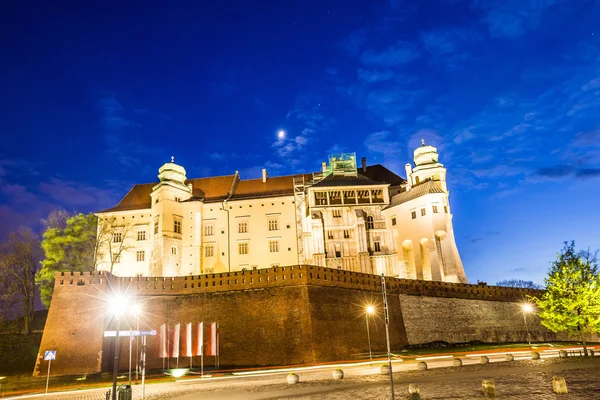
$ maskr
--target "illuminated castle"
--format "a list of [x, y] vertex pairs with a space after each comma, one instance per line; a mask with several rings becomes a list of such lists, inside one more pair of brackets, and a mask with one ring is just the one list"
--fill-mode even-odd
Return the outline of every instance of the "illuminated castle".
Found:
[[159, 182], [135, 185], [116, 207], [97, 213], [100, 219], [98, 236], [101, 252], [96, 266], [100, 270], [109, 271], [118, 276], [184, 276], [235, 271], [276, 266], [311, 265], [404, 278], [457, 282], [467, 282], [454, 237], [446, 180], [446, 169], [439, 162], [436, 148], [424, 144], [414, 151], [414, 166], [406, 164], [406, 180], [381, 165], [367, 166], [365, 157], [359, 167], [354, 153], [330, 156], [319, 173], [270, 177], [265, 169], [260, 179], [242, 180], [238, 174], [208, 178], [188, 179], [184, 167], [174, 163], [173, 159], [159, 169]]

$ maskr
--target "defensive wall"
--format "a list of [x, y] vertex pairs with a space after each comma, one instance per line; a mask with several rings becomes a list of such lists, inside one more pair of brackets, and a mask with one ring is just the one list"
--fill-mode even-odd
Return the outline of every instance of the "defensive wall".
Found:
[[[119, 291], [141, 303], [144, 312], [139, 321], [141, 329], [159, 330], [160, 325], [181, 323], [182, 328], [188, 322], [218, 322], [220, 331], [220, 366], [258, 366], [303, 364], [351, 359], [368, 352], [365, 309], [371, 303], [377, 311], [369, 320], [373, 352], [385, 351], [385, 339], [380, 276], [314, 266], [291, 266], [184, 277], [116, 277], [103, 272], [57, 273], [54, 293], [33, 375], [45, 374], [47, 365], [43, 358], [44, 350], [57, 350], [57, 358], [52, 364], [52, 374], [83, 374], [110, 370], [112, 366], [114, 338], [103, 338], [103, 330], [116, 328], [107, 307], [108, 300], [112, 293]], [[520, 304], [538, 291], [493, 286], [386, 278], [390, 316], [391, 347], [395, 352], [407, 345], [434, 341], [463, 342], [474, 340], [493, 342], [525, 341], [527, 336]], [[159, 337], [148, 337], [147, 362], [149, 368], [188, 366], [191, 360], [184, 357], [163, 360], [158, 357]], [[528, 316], [529, 331], [536, 340], [558, 339], [556, 335], [543, 328], [534, 317]], [[129, 341], [122, 338], [120, 367], [125, 370], [128, 364]], [[136, 329], [136, 318], [130, 316], [121, 318], [121, 329]], [[214, 357], [204, 357], [205, 366], [214, 365]], [[193, 365], [198, 366], [201, 358], [193, 357]]]

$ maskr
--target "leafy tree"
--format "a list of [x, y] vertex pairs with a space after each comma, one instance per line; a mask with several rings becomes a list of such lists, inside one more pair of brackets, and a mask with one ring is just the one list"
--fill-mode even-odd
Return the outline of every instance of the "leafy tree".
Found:
[[96, 237], [97, 231], [97, 217], [93, 214], [79, 214], [70, 216], [62, 210], [56, 210], [51, 212], [47, 220], [44, 220], [45, 228], [43, 235], [42, 245], [45, 255], [41, 269], [37, 272], [36, 280], [39, 285], [42, 302], [49, 308], [54, 286], [54, 276], [56, 272], [85, 271], [95, 269], [95, 261], [98, 250]]
[[124, 221], [113, 217], [99, 218], [97, 233], [97, 246], [95, 256], [95, 262], [97, 269], [107, 270], [112, 274], [114, 269], [114, 265], [119, 262], [122, 255], [129, 250], [133, 248], [131, 244], [134, 239], [134, 225], [130, 220]]
[[31, 330], [31, 325], [33, 318], [36, 292], [35, 275], [41, 255], [40, 241], [37, 235], [27, 228], [23, 228], [16, 232], [10, 233], [5, 241], [0, 246], [0, 307], [5, 320], [18, 315], [23, 315], [23, 333], [29, 334]]
[[539, 315], [542, 324], [554, 332], [565, 331], [578, 334], [582, 340], [585, 357], [588, 353], [584, 334], [600, 331], [600, 277], [598, 270], [596, 253], [591, 253], [590, 251], [577, 253], [574, 242], [565, 242], [563, 250], [557, 256], [557, 260], [553, 262], [545, 280], [546, 290], [540, 298], [533, 297], [540, 310]]
[[508, 280], [505, 280], [497, 282], [496, 285], [499, 286], [510, 287], [515, 288], [538, 289], [542, 289], [544, 288], [540, 285], [536, 284], [532, 281], [528, 281], [517, 279], [512, 279]]

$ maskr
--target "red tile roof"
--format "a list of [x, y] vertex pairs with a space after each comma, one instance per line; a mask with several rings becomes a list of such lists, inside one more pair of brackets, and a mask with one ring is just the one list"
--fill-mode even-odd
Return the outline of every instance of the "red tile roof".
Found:
[[[306, 182], [310, 182], [313, 174], [300, 174], [276, 177], [269, 177], [264, 184], [262, 178], [246, 180], [239, 180], [231, 200], [237, 200], [289, 195], [293, 195], [293, 183], [294, 177], [304, 177]], [[185, 184], [192, 184], [192, 193], [194, 197], [208, 203], [221, 201], [227, 198], [233, 182], [235, 175], [227, 175], [215, 177], [188, 179]], [[153, 188], [157, 183], [136, 184], [115, 207], [97, 213], [102, 213], [151, 208], [151, 193]], [[375, 181], [388, 183], [389, 174], [396, 175], [378, 164], [369, 175], [374, 175], [373, 172], [377, 171], [381, 174], [385, 173], [385, 179]], [[369, 176], [372, 180], [378, 176]]]

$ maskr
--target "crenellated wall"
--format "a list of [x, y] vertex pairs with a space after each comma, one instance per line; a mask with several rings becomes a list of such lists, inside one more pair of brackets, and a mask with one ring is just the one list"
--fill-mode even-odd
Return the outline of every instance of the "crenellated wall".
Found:
[[[45, 350], [57, 350], [57, 358], [52, 365], [53, 374], [91, 373], [110, 370], [115, 338], [103, 338], [103, 330], [114, 328], [107, 306], [111, 293], [120, 291], [140, 302], [144, 311], [140, 321], [140, 329], [158, 329], [163, 322], [168, 325], [215, 321], [219, 322], [221, 350], [220, 365], [225, 366], [290, 365], [352, 359], [367, 351], [365, 308], [369, 304], [376, 306], [376, 315], [369, 319], [373, 351], [385, 351], [385, 339], [381, 301], [381, 276], [313, 266], [291, 266], [184, 277], [116, 277], [102, 272], [76, 273], [57, 273], [54, 294], [42, 340], [34, 375], [44, 373], [47, 364], [42, 359]], [[524, 340], [518, 303], [537, 292], [529, 290], [466, 284], [386, 278], [389, 305], [392, 349], [398, 350], [407, 345], [439, 340], [458, 342], [471, 340], [494, 341], [511, 341]], [[158, 358], [158, 337], [148, 337], [148, 368], [162, 368], [163, 360]], [[128, 341], [124, 339], [122, 345], [121, 367], [126, 368], [129, 354]], [[121, 329], [137, 328], [135, 318], [126, 316], [121, 319]], [[532, 323], [530, 327], [540, 339], [551, 338], [549, 332]], [[164, 363], [172, 367], [178, 360], [172, 358]], [[206, 366], [214, 362], [213, 357], [205, 357]], [[193, 364], [198, 365], [200, 360], [194, 357]], [[179, 361], [189, 366], [189, 360]]]

